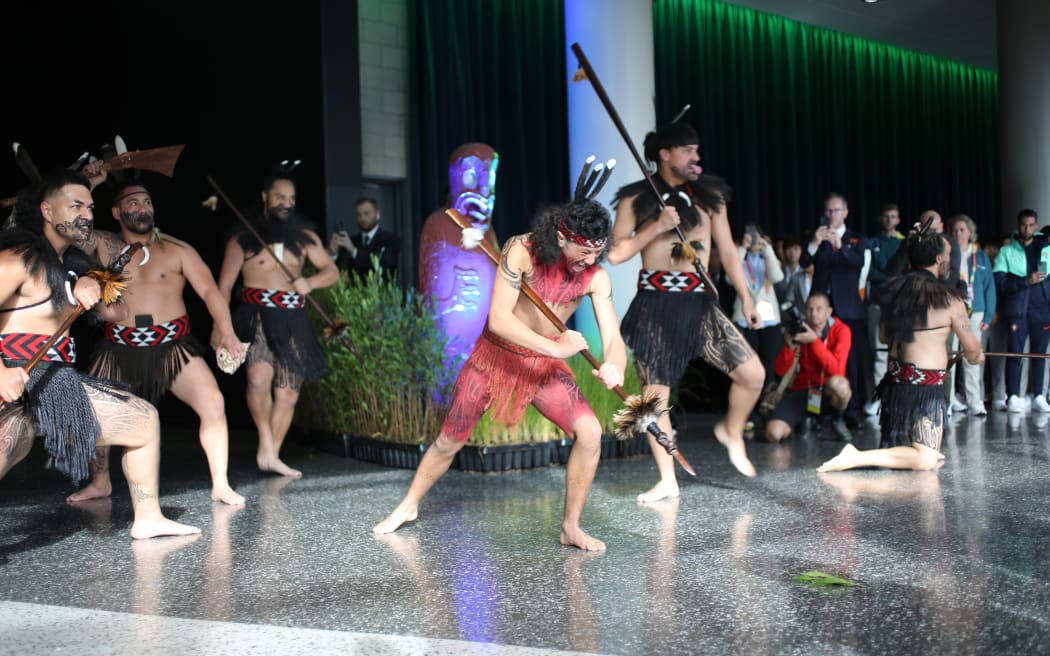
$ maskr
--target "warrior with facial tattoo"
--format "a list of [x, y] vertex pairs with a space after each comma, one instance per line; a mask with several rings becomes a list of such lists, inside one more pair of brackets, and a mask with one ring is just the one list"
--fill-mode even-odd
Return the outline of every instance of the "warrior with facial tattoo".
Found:
[[[0, 347], [3, 357], [0, 374], [0, 477], [28, 454], [35, 434], [43, 434], [49, 467], [63, 472], [76, 483], [85, 479], [97, 446], [124, 445], [123, 467], [131, 495], [134, 517], [130, 532], [133, 539], [200, 533], [199, 529], [164, 518], [159, 502], [158, 479], [160, 425], [156, 410], [150, 403], [125, 391], [121, 385], [77, 372], [75, 368], [75, 342], [63, 333], [43, 355], [42, 361], [27, 374], [28, 363], [60, 329], [77, 304], [88, 309], [98, 305], [103, 293], [98, 281], [85, 275], [91, 263], [73, 244], [85, 241], [93, 228], [93, 205], [88, 178], [72, 171], [60, 170], [45, 177], [37, 193], [23, 195], [15, 226], [0, 233]], [[127, 317], [127, 306], [116, 303], [97, 308], [105, 320], [119, 321]]]
[[[224, 397], [204, 357], [204, 347], [192, 336], [183, 294], [187, 282], [205, 303], [213, 320], [211, 346], [217, 351], [223, 347], [236, 358], [244, 350], [233, 329], [229, 308], [207, 265], [192, 246], [156, 229], [152, 194], [146, 185], [138, 180], [125, 180], [114, 189], [112, 216], [119, 222], [120, 234], [98, 230], [90, 242], [99, 261], [110, 262], [130, 243], [145, 243], [147, 248], [134, 254], [125, 270], [130, 277], [125, 300], [131, 320], [105, 323], [104, 338], [93, 351], [90, 372], [96, 376], [125, 382], [136, 394], [155, 404], [169, 391], [193, 409], [200, 419], [199, 438], [209, 464], [212, 481], [211, 499], [232, 505], [244, 505], [244, 498], [232, 489], [227, 478], [228, 454], [228, 433]], [[71, 503], [109, 495], [111, 491], [107, 447], [99, 447], [89, 485], [69, 497]]]

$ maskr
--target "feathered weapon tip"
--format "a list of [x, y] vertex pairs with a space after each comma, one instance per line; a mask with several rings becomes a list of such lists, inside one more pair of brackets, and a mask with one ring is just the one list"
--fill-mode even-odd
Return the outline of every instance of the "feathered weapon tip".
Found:
[[660, 399], [658, 395], [651, 393], [646, 395], [631, 395], [624, 401], [624, 405], [614, 414], [613, 422], [617, 439], [622, 441], [632, 438], [638, 434], [646, 432], [649, 425], [654, 424], [664, 415], [668, 414], [668, 409], [660, 409]]

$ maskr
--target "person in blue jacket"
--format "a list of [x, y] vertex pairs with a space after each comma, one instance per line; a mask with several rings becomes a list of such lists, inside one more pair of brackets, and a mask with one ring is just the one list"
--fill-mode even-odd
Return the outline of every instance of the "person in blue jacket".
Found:
[[[994, 265], [994, 272], [999, 302], [1000, 318], [1008, 323], [1007, 351], [1011, 353], [1023, 353], [1026, 339], [1030, 342], [1030, 353], [1046, 353], [1050, 337], [1050, 280], [1046, 279], [1050, 263], [1050, 248], [1045, 235], [1039, 232], [1037, 213], [1031, 209], [1024, 209], [1017, 216], [1017, 231], [1010, 242], [1002, 247]], [[1023, 413], [1032, 408], [1041, 412], [1050, 412], [1050, 405], [1045, 398], [1044, 389], [1045, 366], [1033, 366], [1029, 368], [1028, 393], [1034, 397], [1030, 405], [1020, 394], [1020, 359], [1010, 358], [1006, 362], [1007, 410], [1012, 413]]]

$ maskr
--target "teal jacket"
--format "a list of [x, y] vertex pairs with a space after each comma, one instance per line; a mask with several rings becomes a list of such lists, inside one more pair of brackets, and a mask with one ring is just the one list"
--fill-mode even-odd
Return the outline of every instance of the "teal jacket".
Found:
[[[1027, 276], [1035, 270], [1029, 270], [1028, 261], [1024, 247], [1015, 238], [1001, 248], [994, 264], [994, 275], [997, 289], [999, 314], [1005, 318], [1012, 319], [1026, 316], [1029, 303], [1029, 296], [1034, 288], [1040, 293], [1046, 293], [1041, 287], [1050, 284], [1046, 281], [1037, 285], [1030, 285]], [[1040, 262], [1050, 261], [1050, 246], [1042, 235], [1037, 233], [1035, 239], [1044, 243], [1040, 251]]]

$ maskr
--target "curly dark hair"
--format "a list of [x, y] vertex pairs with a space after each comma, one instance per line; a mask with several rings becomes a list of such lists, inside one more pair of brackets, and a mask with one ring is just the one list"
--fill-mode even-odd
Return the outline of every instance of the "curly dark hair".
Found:
[[602, 261], [606, 256], [611, 243], [611, 222], [609, 213], [603, 205], [592, 200], [580, 203], [573, 202], [566, 205], [549, 207], [541, 211], [537, 217], [531, 235], [531, 252], [539, 262], [545, 265], [553, 265], [561, 256], [561, 249], [558, 244], [557, 234], [560, 222], [564, 221], [567, 229], [587, 239], [606, 239], [605, 245], [596, 261]]
[[913, 268], [923, 268], [928, 267], [936, 263], [936, 258], [950, 248], [946, 238], [942, 233], [929, 233], [909, 235], [905, 243], [908, 260]]

